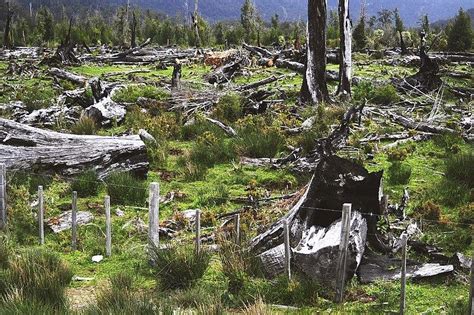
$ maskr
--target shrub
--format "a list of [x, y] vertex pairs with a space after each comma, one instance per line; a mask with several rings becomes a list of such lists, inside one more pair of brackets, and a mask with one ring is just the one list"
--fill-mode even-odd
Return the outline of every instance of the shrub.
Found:
[[93, 196], [97, 195], [100, 187], [100, 183], [96, 171], [91, 169], [83, 172], [76, 177], [71, 184], [71, 191], [77, 191], [79, 197], [86, 197]]
[[402, 163], [397, 161], [392, 163], [388, 170], [389, 182], [396, 185], [399, 184], [408, 184], [409, 181], [412, 173], [412, 169], [410, 165], [405, 163]]
[[13, 256], [9, 263], [9, 267], [6, 272], [5, 278], [8, 290], [2, 294], [9, 294], [15, 292], [21, 296], [24, 300], [33, 300], [59, 308], [64, 306], [66, 302], [65, 291], [66, 286], [70, 283], [73, 274], [69, 268], [60, 260], [58, 256], [40, 249], [28, 249], [17, 256]]
[[204, 116], [197, 114], [191, 121], [186, 124], [184, 124], [181, 130], [182, 138], [185, 140], [191, 140], [195, 139], [201, 135], [206, 132], [210, 132], [220, 137], [225, 137], [224, 132], [220, 128], [206, 120]]
[[167, 112], [156, 115], [152, 115], [144, 111], [139, 106], [132, 106], [128, 111], [125, 120], [125, 126], [135, 133], [138, 133], [139, 129], [144, 129], [152, 135], [157, 141], [161, 143], [168, 139], [178, 138], [181, 135], [180, 124], [178, 117], [175, 113]]
[[162, 89], [153, 86], [147, 85], [141, 86], [129, 86], [120, 90], [116, 93], [112, 97], [115, 102], [122, 103], [137, 103], [138, 98], [142, 97], [149, 98], [157, 100], [163, 100], [169, 97], [169, 93]]
[[264, 299], [268, 302], [285, 305], [306, 306], [310, 305], [314, 306], [318, 305], [320, 295], [322, 295], [323, 289], [318, 283], [307, 278], [301, 277], [289, 281], [285, 276], [280, 276], [273, 283], [271, 289], [266, 292]]
[[394, 162], [401, 161], [405, 160], [408, 156], [409, 153], [407, 149], [405, 148], [391, 148], [387, 153], [388, 160]]
[[128, 172], [115, 172], [108, 176], [105, 181], [107, 187], [107, 191], [112, 203], [117, 204], [137, 206], [144, 204], [146, 200], [147, 192], [146, 188], [143, 182], [138, 179]]
[[393, 85], [384, 85], [386, 86], [379, 87], [374, 90], [371, 99], [373, 103], [381, 105], [388, 105], [400, 101], [400, 97], [397, 92], [397, 91]]
[[452, 153], [455, 154], [459, 153], [460, 149], [460, 147], [463, 143], [464, 141], [460, 135], [450, 133], [446, 133], [444, 134], [438, 135], [433, 138], [434, 143], [439, 147], [445, 150], [447, 154], [448, 153]]
[[242, 155], [255, 158], [260, 158], [264, 157], [271, 158], [273, 157], [282, 150], [285, 144], [285, 138], [278, 127], [267, 125], [263, 116], [246, 116], [246, 117], [238, 121], [238, 138], [236, 139], [237, 151]]
[[30, 194], [36, 194], [37, 190], [38, 190], [38, 186], [43, 186], [44, 190], [48, 189], [52, 182], [53, 182], [52, 177], [33, 174], [30, 174], [26, 172], [18, 171], [11, 177], [10, 186], [18, 186], [16, 187], [22, 186], [26, 187], [26, 188]]
[[446, 177], [451, 180], [456, 181], [465, 185], [469, 188], [474, 188], [474, 153], [463, 153], [449, 156], [445, 163], [446, 165]]
[[458, 214], [458, 221], [465, 224], [474, 224], [474, 202], [472, 202], [466, 205], [461, 208]]
[[27, 111], [31, 113], [35, 110], [45, 108], [51, 105], [55, 96], [56, 96], [54, 90], [48, 87], [40, 87], [42, 88], [34, 87], [26, 87], [17, 95], [17, 99], [23, 102], [25, 106]]
[[414, 216], [420, 218], [437, 221], [440, 219], [441, 213], [441, 207], [432, 201], [427, 201], [422, 204], [416, 207], [414, 211]]
[[82, 135], [92, 135], [96, 134], [97, 130], [97, 125], [94, 119], [84, 115], [82, 115], [78, 121], [71, 127], [71, 131], [73, 134]]
[[11, 231], [12, 235], [17, 242], [21, 244], [29, 244], [37, 241], [36, 237], [37, 224], [34, 213], [36, 209], [32, 209], [30, 204], [31, 196], [26, 187], [24, 186], [12, 186], [9, 190], [9, 201], [8, 207], [9, 225], [15, 227]]
[[359, 84], [355, 86], [354, 85], [353, 97], [354, 101], [359, 102], [357, 103], [362, 103], [366, 100], [370, 101], [373, 97], [374, 91], [374, 87], [370, 81], [364, 81]]
[[207, 251], [203, 250], [198, 254], [196, 254], [193, 246], [180, 246], [171, 246], [165, 249], [156, 247], [151, 249], [152, 253], [155, 275], [160, 286], [166, 289], [179, 289], [188, 288], [197, 280], [203, 276], [209, 264], [211, 255]]
[[302, 147], [305, 154], [309, 153], [315, 149], [315, 140], [327, 136], [328, 131], [329, 133], [330, 120], [323, 106], [317, 106], [317, 112], [312, 116], [315, 116], [315, 120], [312, 127], [308, 130], [303, 131], [297, 138], [297, 147]]
[[218, 103], [215, 109], [214, 113], [214, 117], [219, 120], [226, 123], [231, 123], [235, 122], [243, 116], [243, 111], [242, 107], [241, 102], [242, 101], [240, 96], [236, 94], [227, 94], [221, 98]]

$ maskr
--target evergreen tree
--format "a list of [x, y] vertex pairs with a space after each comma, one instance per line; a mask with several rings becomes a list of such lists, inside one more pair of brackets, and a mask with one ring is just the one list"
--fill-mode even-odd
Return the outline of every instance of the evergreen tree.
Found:
[[421, 29], [427, 34], [428, 34], [430, 30], [430, 26], [428, 16], [427, 14], [426, 14], [421, 17], [420, 22]]
[[356, 50], [361, 50], [365, 48], [366, 48], [367, 44], [366, 25], [365, 18], [366, 17], [362, 16], [358, 24], [355, 28], [353, 32], [353, 36], [354, 44]]
[[471, 21], [470, 16], [462, 9], [460, 9], [458, 15], [456, 16], [454, 21], [447, 31], [448, 37], [448, 50], [453, 51], [465, 51], [469, 50], [472, 46], [472, 39], [473, 35]]
[[259, 24], [260, 18], [257, 9], [252, 0], [245, 0], [245, 1], [241, 9], [241, 23], [244, 30], [245, 36], [244, 34], [245, 41], [249, 43], [255, 40], [259, 36], [258, 31], [259, 33]]
[[400, 16], [398, 9], [395, 9], [394, 13], [395, 25], [395, 32], [399, 34], [400, 40], [400, 47], [401, 45], [402, 54], [406, 54], [407, 52], [406, 47], [403, 36], [404, 26], [403, 22]]
[[50, 10], [46, 7], [42, 6], [38, 11], [36, 19], [37, 23], [37, 30], [43, 43], [51, 41], [54, 39], [54, 23], [53, 16]]

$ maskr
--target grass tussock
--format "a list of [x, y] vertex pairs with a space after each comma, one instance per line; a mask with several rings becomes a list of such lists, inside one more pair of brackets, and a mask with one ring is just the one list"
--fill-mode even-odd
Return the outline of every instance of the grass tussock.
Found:
[[209, 252], [203, 250], [198, 254], [196, 254], [193, 246], [172, 246], [165, 248], [152, 248], [152, 254], [154, 267], [154, 273], [159, 286], [165, 289], [183, 289], [191, 287], [195, 282], [203, 276], [208, 267], [211, 256]]
[[97, 132], [98, 128], [97, 124], [93, 118], [83, 115], [82, 115], [76, 123], [71, 127], [71, 131], [73, 134], [82, 135], [95, 135]]
[[71, 184], [71, 191], [77, 191], [79, 197], [88, 197], [97, 195], [99, 191], [101, 185], [96, 171], [91, 169], [92, 170], [87, 170], [76, 176]]

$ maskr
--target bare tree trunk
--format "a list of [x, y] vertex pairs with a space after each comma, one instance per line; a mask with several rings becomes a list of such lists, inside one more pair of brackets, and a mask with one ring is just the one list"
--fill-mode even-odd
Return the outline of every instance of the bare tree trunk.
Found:
[[344, 94], [350, 97], [351, 93], [352, 63], [352, 31], [351, 22], [349, 16], [349, 0], [339, 0], [339, 6], [338, 8], [339, 12], [340, 34], [340, 47], [339, 84], [337, 94]]
[[326, 0], [308, 0], [308, 16], [307, 39], [307, 54], [306, 69], [301, 92], [301, 101], [304, 103], [311, 103], [316, 104], [322, 101], [329, 101], [329, 96], [326, 79], [326, 29], [327, 9]]
[[402, 55], [406, 55], [407, 54], [407, 50], [404, 39], [403, 40], [403, 35], [401, 31], [399, 33], [400, 38], [401, 52]]
[[137, 46], [136, 43], [136, 36], [137, 20], [135, 11], [133, 11], [132, 15], [132, 19], [131, 36], [131, 48], [135, 48]]
[[192, 16], [193, 28], [194, 28], [196, 44], [196, 47], [199, 48], [201, 47], [201, 40], [199, 32], [199, 28], [198, 21], [199, 23], [198, 8], [198, 4], [199, 0], [195, 0], [195, 8], [194, 12]]
[[6, 26], [5, 24], [4, 39], [3, 41], [5, 49], [6, 48], [11, 48], [12, 46], [12, 44], [10, 38], [11, 20], [13, 15], [13, 11], [10, 8], [10, 3], [8, 2], [6, 2], [7, 9]]
[[65, 47], [69, 46], [69, 45], [71, 41], [72, 25], [73, 23], [72, 18], [70, 18], [69, 23], [68, 33], [67, 33], [64, 45]]

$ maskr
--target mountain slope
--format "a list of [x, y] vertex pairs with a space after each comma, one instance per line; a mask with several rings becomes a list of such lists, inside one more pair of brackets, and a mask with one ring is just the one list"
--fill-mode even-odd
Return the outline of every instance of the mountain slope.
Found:
[[[472, 0], [366, 0], [368, 15], [374, 15], [382, 9], [391, 9], [399, 8], [401, 15], [407, 26], [415, 26], [422, 14], [428, 14], [431, 21], [448, 19], [455, 15], [461, 6], [465, 9], [472, 8]], [[78, 12], [87, 8], [102, 9], [126, 4], [128, 0], [29, 0], [15, 0], [17, 4], [27, 10], [30, 2], [34, 3], [32, 7], [37, 8], [41, 5], [47, 5], [58, 13], [62, 11], [62, 6], [66, 7], [66, 10], [72, 13]], [[307, 0], [254, 0], [262, 16], [267, 20], [274, 14], [279, 14], [282, 20], [306, 19]], [[240, 18], [240, 9], [244, 0], [199, 0], [200, 13], [207, 19], [212, 21], [223, 20], [234, 20]], [[194, 0], [130, 0], [131, 5], [162, 12], [171, 16], [178, 16], [189, 15], [194, 8]], [[360, 8], [360, 0], [350, 0], [352, 18], [358, 19]], [[328, 0], [329, 9], [336, 9], [338, 0]]]

